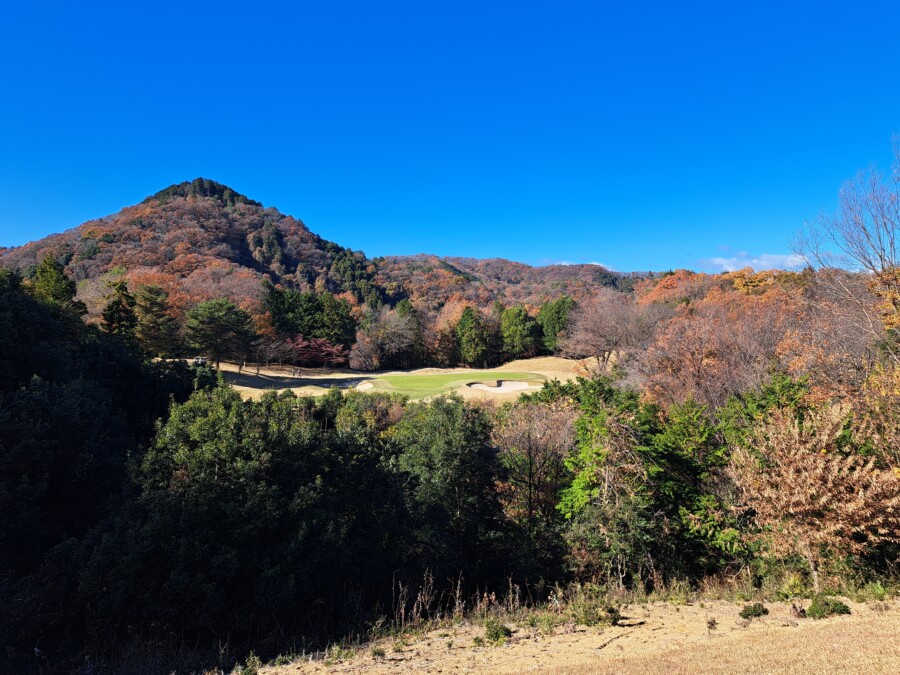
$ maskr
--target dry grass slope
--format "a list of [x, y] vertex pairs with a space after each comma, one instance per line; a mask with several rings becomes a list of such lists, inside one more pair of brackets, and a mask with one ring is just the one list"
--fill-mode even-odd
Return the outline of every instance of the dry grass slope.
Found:
[[747, 623], [737, 618], [741, 604], [717, 601], [687, 605], [654, 604], [625, 607], [621, 625], [599, 629], [565, 624], [552, 628], [509, 622], [513, 634], [502, 646], [476, 646], [477, 638], [483, 638], [486, 630], [479, 625], [463, 624], [431, 630], [423, 634], [383, 639], [343, 653], [343, 658], [308, 660], [263, 671], [272, 675], [295, 673], [515, 673], [539, 671], [559, 675], [630, 673], [690, 674], [705, 673], [900, 673], [900, 607], [895, 601], [887, 611], [873, 604], [851, 603], [853, 615], [819, 620], [792, 618], [789, 603], [769, 603], [770, 615]]

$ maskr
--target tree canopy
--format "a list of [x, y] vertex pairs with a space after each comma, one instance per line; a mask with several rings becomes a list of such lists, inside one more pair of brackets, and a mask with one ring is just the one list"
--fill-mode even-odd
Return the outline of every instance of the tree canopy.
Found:
[[218, 367], [222, 358], [230, 357], [240, 359], [247, 354], [255, 335], [252, 317], [229, 300], [223, 299], [215, 299], [199, 304], [188, 313], [186, 327], [189, 342], [191, 346], [213, 359]]

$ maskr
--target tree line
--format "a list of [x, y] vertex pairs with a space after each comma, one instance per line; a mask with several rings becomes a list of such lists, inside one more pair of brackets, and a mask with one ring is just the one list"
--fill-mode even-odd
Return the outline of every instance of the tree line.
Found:
[[[522, 304], [508, 307], [496, 302], [487, 313], [469, 305], [460, 308], [459, 316], [438, 326], [436, 318], [426, 315], [405, 298], [392, 307], [379, 303], [355, 307], [346, 299], [325, 291], [301, 291], [264, 282], [264, 314], [255, 317], [229, 299], [219, 298], [201, 302], [179, 317], [162, 286], [141, 284], [134, 293], [122, 277], [109, 281], [99, 324], [102, 330], [131, 342], [150, 355], [163, 358], [199, 354], [211, 358], [217, 366], [224, 359], [262, 363], [278, 362], [312, 366], [348, 366], [361, 370], [412, 368], [432, 365], [490, 367], [510, 360], [554, 352], [575, 301], [566, 296], [545, 303], [533, 317]], [[86, 314], [85, 305], [76, 299], [76, 287], [59, 262], [50, 254], [42, 260], [29, 284], [36, 297], [46, 297], [80, 315]]]

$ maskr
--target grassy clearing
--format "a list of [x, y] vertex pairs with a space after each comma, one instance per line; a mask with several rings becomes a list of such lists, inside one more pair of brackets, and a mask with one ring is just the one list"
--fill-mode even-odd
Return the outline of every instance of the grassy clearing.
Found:
[[547, 377], [534, 373], [526, 373], [491, 370], [474, 370], [472, 371], [432, 374], [387, 375], [379, 377], [372, 381], [376, 389], [408, 396], [412, 399], [418, 399], [450, 392], [470, 383], [482, 382], [489, 385], [495, 385], [498, 380], [522, 381], [540, 383], [545, 381]]

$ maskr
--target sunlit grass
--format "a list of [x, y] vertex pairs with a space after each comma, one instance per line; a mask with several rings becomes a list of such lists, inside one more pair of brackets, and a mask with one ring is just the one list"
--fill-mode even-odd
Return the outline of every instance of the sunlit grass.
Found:
[[481, 382], [490, 385], [494, 385], [500, 380], [527, 381], [542, 382], [546, 380], [544, 376], [532, 373], [499, 372], [495, 370], [482, 371], [475, 370], [462, 373], [394, 375], [382, 376], [373, 381], [377, 389], [405, 395], [413, 399], [417, 399], [447, 393], [467, 384]]

